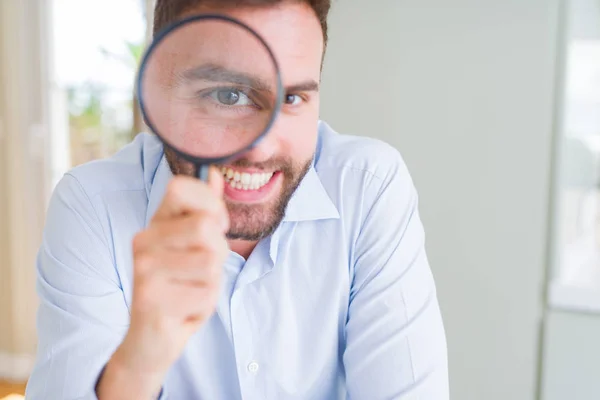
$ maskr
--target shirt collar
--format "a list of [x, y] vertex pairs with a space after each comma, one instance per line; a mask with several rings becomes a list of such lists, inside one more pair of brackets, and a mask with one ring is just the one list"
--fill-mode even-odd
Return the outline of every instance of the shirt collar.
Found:
[[151, 181], [147, 182], [148, 203], [145, 223], [147, 227], [158, 208], [164, 196], [168, 183], [172, 177], [172, 173], [166, 159], [163, 154], [160, 160], [158, 167]]
[[283, 222], [295, 222], [328, 219], [340, 219], [340, 214], [329, 196], [320, 179], [314, 165], [311, 166], [290, 200], [287, 207]]
[[[340, 219], [340, 214], [329, 196], [320, 179], [313, 163], [293, 195], [289, 201], [283, 222], [295, 222], [328, 219]], [[146, 218], [145, 222], [147, 226], [158, 208], [164, 195], [168, 183], [172, 177], [172, 173], [164, 155], [160, 161], [156, 171], [151, 180], [147, 183], [148, 203]]]

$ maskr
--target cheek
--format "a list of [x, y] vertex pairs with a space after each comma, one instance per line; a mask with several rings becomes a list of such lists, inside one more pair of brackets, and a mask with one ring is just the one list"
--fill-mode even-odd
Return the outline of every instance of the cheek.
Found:
[[238, 152], [251, 144], [263, 130], [264, 126], [252, 121], [231, 121], [227, 119], [215, 118], [203, 118], [188, 112], [172, 112], [169, 127], [165, 135], [171, 145], [193, 156], [203, 158], [218, 158]]
[[285, 125], [281, 127], [282, 131], [281, 139], [282, 147], [287, 155], [288, 155], [297, 162], [304, 162], [313, 156], [315, 149], [317, 138], [317, 134], [318, 112], [313, 116], [306, 115], [298, 116], [291, 116], [286, 118]]

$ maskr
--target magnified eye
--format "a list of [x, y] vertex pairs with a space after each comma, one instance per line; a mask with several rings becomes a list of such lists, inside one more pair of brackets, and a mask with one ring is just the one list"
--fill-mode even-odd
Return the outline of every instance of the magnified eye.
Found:
[[237, 89], [231, 88], [223, 88], [212, 91], [208, 96], [221, 104], [227, 106], [248, 106], [254, 104], [247, 95], [243, 92]]

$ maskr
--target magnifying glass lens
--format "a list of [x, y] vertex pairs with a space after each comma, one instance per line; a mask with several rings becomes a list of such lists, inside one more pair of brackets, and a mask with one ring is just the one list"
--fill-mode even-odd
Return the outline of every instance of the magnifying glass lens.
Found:
[[166, 144], [181, 153], [198, 160], [212, 160], [225, 158], [252, 146], [268, 129], [273, 120], [281, 100], [279, 75], [276, 63], [268, 48], [260, 38], [246, 27], [226, 19], [212, 18], [200, 18], [183, 23], [162, 36], [151, 46], [142, 66], [139, 84], [140, 101], [147, 124]]

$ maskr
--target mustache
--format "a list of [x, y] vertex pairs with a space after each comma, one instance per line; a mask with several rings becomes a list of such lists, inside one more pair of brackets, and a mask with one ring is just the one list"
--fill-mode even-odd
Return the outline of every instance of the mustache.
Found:
[[228, 164], [233, 167], [242, 168], [254, 168], [260, 170], [274, 170], [289, 171], [293, 171], [294, 167], [294, 163], [290, 158], [276, 157], [262, 162], [253, 162], [246, 158], [241, 158], [233, 162]]

